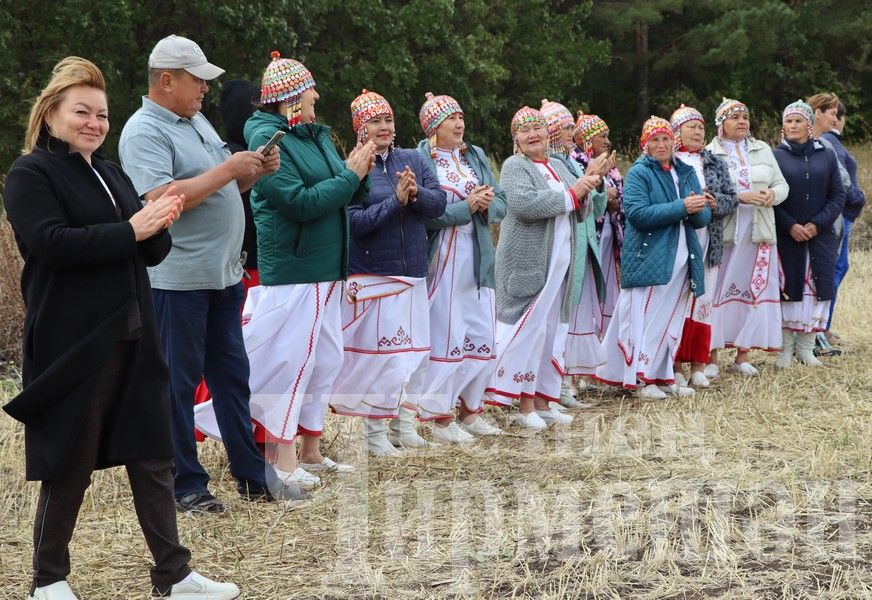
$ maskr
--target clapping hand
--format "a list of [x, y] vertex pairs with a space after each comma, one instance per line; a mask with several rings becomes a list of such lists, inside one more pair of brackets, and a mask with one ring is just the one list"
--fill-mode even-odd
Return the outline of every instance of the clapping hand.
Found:
[[396, 196], [401, 206], [406, 206], [409, 201], [415, 202], [417, 194], [417, 185], [415, 173], [407, 165], [403, 171], [395, 174], [398, 179], [396, 190]]
[[371, 140], [363, 144], [358, 143], [349, 154], [345, 162], [347, 167], [355, 173], [361, 181], [368, 175], [374, 164], [375, 158], [375, 145]]
[[160, 231], [171, 226], [180, 216], [184, 202], [184, 195], [178, 195], [178, 188], [172, 184], [160, 197], [146, 202], [144, 207], [130, 217], [129, 222], [133, 229], [137, 242], [151, 237]]

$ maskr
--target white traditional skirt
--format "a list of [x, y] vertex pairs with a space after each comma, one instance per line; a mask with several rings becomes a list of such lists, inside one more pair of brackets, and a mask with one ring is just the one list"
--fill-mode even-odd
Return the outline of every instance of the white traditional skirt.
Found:
[[711, 348], [713, 305], [719, 270], [718, 266], [711, 267], [707, 266], [709, 247], [709, 235], [707, 227], [695, 229], [700, 245], [704, 252], [703, 261], [705, 265], [704, 276], [704, 293], [700, 296], [692, 298], [691, 302], [690, 313], [684, 324], [681, 342], [676, 357], [676, 362], [708, 363]]
[[[267, 442], [291, 443], [299, 433], [317, 435], [322, 431], [329, 396], [343, 359], [341, 307], [344, 283], [336, 281], [318, 283], [255, 287], [250, 289], [243, 311], [243, 337], [250, 365], [250, 407], [252, 420], [265, 428]], [[195, 406], [195, 426], [206, 435], [220, 440], [220, 434], [211, 401]]]
[[556, 217], [549, 269], [544, 287], [530, 304], [516, 323], [510, 324], [497, 321], [497, 362], [492, 384], [488, 390], [493, 403], [510, 407], [515, 399], [537, 397], [555, 402], [559, 401], [565, 368], [564, 363], [567, 336], [569, 325], [561, 322], [561, 310], [566, 288], [567, 273], [570, 266], [571, 238], [571, 227], [568, 215], [564, 214]]
[[808, 251], [806, 249], [806, 268], [802, 301], [782, 302], [782, 327], [800, 333], [825, 332], [827, 323], [831, 301], [823, 301], [817, 299], [810, 259]]
[[483, 411], [483, 400], [485, 389], [491, 378], [495, 357], [495, 326], [496, 320], [493, 288], [478, 287], [474, 270], [474, 229], [470, 227], [450, 227], [439, 231], [438, 251], [434, 257], [438, 262], [432, 262], [428, 278], [430, 313], [430, 353], [423, 393], [419, 405], [419, 419], [424, 420], [450, 417], [459, 401], [469, 412]]
[[607, 356], [607, 363], [596, 370], [596, 378], [605, 383], [632, 389], [636, 387], [638, 380], [646, 384], [671, 385], [674, 381], [674, 358], [680, 344], [685, 319], [689, 313], [691, 298], [688, 270], [689, 253], [684, 228], [681, 224], [672, 275], [668, 284], [653, 286], [622, 289], [613, 317], [602, 343]]
[[737, 210], [736, 244], [725, 243], [713, 304], [712, 348], [734, 347], [742, 349], [759, 349], [774, 351], [781, 348], [780, 266], [776, 244], [752, 243], [752, 225], [754, 206], [740, 205]]
[[342, 323], [344, 346], [344, 359], [335, 380], [330, 400], [331, 409], [337, 414], [373, 418], [396, 418], [401, 402], [408, 408], [416, 410], [424, 384], [429, 352], [429, 308], [425, 278], [371, 275], [352, 275], [346, 283], [346, 293], [342, 300]]
[[605, 287], [603, 301], [600, 305], [600, 317], [597, 329], [598, 336], [601, 340], [607, 329], [615, 309], [620, 290], [619, 266], [615, 255], [613, 246], [617, 243], [612, 226], [610, 215], [604, 219], [600, 237], [600, 255]]
[[588, 256], [581, 292], [580, 300], [573, 309], [568, 327], [564, 363], [564, 375], [589, 376], [594, 375], [597, 367], [605, 363], [606, 357], [601, 345], [598, 329], [601, 318], [600, 302], [597, 292], [596, 281], [592, 264], [592, 258]]

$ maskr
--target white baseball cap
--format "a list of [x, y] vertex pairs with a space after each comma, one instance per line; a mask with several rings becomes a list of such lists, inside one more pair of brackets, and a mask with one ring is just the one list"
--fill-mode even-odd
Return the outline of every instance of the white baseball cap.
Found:
[[206, 80], [212, 80], [223, 74], [224, 70], [208, 62], [206, 56], [198, 45], [191, 40], [180, 36], [172, 35], [164, 38], [157, 43], [149, 56], [148, 67], [152, 69], [184, 69], [196, 77]]

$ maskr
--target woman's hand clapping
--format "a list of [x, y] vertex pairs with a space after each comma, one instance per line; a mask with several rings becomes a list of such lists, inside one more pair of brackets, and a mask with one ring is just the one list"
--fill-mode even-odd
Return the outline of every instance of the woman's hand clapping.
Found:
[[182, 211], [184, 200], [184, 195], [178, 195], [176, 186], [172, 185], [159, 197], [145, 203], [144, 207], [130, 217], [129, 222], [133, 229], [136, 241], [141, 241], [151, 237], [160, 231], [169, 227], [178, 219]]

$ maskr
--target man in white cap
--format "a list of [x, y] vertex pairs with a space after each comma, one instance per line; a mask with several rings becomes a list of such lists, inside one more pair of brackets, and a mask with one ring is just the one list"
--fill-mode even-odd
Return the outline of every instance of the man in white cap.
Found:
[[226, 507], [207, 490], [209, 476], [198, 461], [194, 430], [193, 402], [195, 388], [204, 376], [214, 401], [215, 413], [239, 492], [244, 499], [273, 500], [276, 495], [293, 502], [302, 498], [298, 487], [281, 484], [258, 451], [253, 438], [249, 405], [249, 365], [241, 333], [240, 310], [244, 295], [240, 254], [245, 222], [240, 192], [249, 189], [259, 177], [279, 170], [278, 148], [265, 156], [259, 152], [244, 151], [232, 154], [200, 110], [209, 82], [225, 72], [208, 61], [199, 46], [188, 38], [172, 35], [157, 42], [149, 58], [149, 89], [140, 109], [125, 124], [119, 144], [119, 156], [138, 193], [148, 201], [158, 197], [172, 184], [184, 199], [182, 215], [170, 229], [174, 247], [163, 262], [149, 271], [164, 353], [169, 365], [175, 451], [175, 494], [179, 511], [221, 513]]

